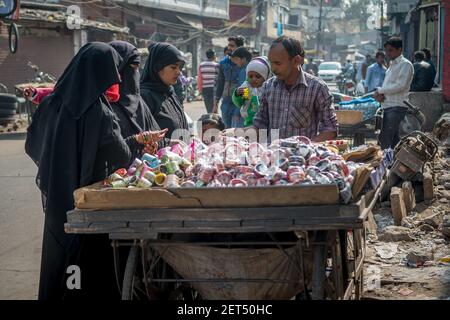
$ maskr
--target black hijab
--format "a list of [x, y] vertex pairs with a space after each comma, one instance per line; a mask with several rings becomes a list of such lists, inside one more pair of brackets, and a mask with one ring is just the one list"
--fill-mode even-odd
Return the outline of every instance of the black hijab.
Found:
[[[148, 47], [149, 55], [142, 73], [140, 86], [141, 90], [141, 95], [151, 111], [160, 128], [167, 128], [168, 130], [166, 137], [170, 139], [181, 139], [186, 142], [190, 139], [188, 124], [184, 112], [183, 107], [174, 91], [173, 86], [164, 84], [159, 76], [159, 72], [166, 66], [179, 62], [185, 63], [185, 59], [179, 50], [172, 45], [165, 43], [158, 43], [154, 42]], [[172, 135], [176, 129], [177, 136]]]
[[185, 59], [180, 51], [173, 45], [166, 43], [158, 43], [156, 42], [149, 45], [148, 50], [149, 55], [145, 65], [141, 79], [141, 88], [147, 89], [161, 93], [169, 93], [172, 87], [163, 83], [159, 76], [158, 72], [167, 66], [179, 62], [185, 63]]
[[140, 55], [137, 48], [128, 42], [122, 41], [113, 41], [109, 43], [119, 54], [124, 62], [118, 67], [121, 76], [120, 91], [120, 99], [115, 103], [110, 103], [119, 118], [119, 122], [124, 138], [143, 131], [154, 131], [161, 130], [151, 113], [149, 108], [140, 96], [139, 82], [140, 78], [139, 70], [129, 66], [132, 64], [139, 64], [141, 60]]
[[[97, 152], [102, 146], [110, 144], [120, 137], [120, 131], [110, 106], [103, 94], [111, 85], [119, 82], [118, 66], [123, 62], [118, 53], [110, 46], [104, 43], [92, 42], [82, 47], [72, 60], [56, 84], [54, 92], [45, 98], [36, 110], [31, 124], [28, 128], [25, 151], [38, 166], [36, 182], [41, 191], [45, 220], [39, 299], [61, 298], [65, 287], [64, 278], [66, 265], [76, 262], [80, 239], [74, 235], [65, 233], [66, 212], [74, 208], [73, 193], [75, 189], [91, 184], [95, 178], [107, 173], [95, 172]], [[121, 154], [121, 162], [128, 162], [129, 152]]]

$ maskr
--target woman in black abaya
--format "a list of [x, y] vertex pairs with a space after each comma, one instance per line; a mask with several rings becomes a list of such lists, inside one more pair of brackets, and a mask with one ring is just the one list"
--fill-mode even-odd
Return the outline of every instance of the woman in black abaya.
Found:
[[[38, 166], [36, 182], [41, 192], [45, 217], [39, 290], [39, 299], [86, 298], [119, 298], [118, 290], [115, 286], [111, 247], [107, 236], [94, 236], [67, 234], [63, 231], [66, 220], [66, 212], [74, 208], [73, 190], [100, 181], [116, 170], [126, 165], [133, 158], [128, 145], [132, 139], [142, 142], [143, 138], [155, 134], [150, 132], [124, 139], [112, 109], [104, 94], [113, 85], [119, 83], [120, 79], [118, 68], [122, 62], [118, 53], [108, 44], [92, 42], [83, 46], [72, 60], [58, 81], [52, 94], [45, 98], [39, 106], [28, 129], [25, 147], [27, 153]], [[78, 265], [81, 271], [81, 289], [68, 290], [66, 283], [68, 275], [66, 273], [68, 265]]]
[[[119, 85], [119, 90], [120, 96], [116, 102], [110, 102], [118, 121], [121, 131], [123, 137], [128, 137], [141, 132], [150, 131], [159, 131], [160, 128], [147, 105], [140, 95], [139, 83], [140, 79], [139, 67], [141, 62], [140, 55], [137, 48], [128, 42], [122, 41], [113, 41], [109, 43], [119, 54], [123, 61], [119, 67], [119, 71], [121, 78], [121, 82]], [[139, 157], [145, 148], [135, 140], [131, 140], [128, 145], [134, 158]]]
[[140, 88], [142, 97], [150, 109], [159, 127], [168, 129], [167, 138], [175, 140], [181, 140], [187, 143], [190, 138], [188, 125], [182, 105], [174, 91], [173, 87], [176, 83], [178, 78], [185, 63], [185, 59], [176, 47], [167, 43], [160, 43], [154, 42], [148, 47], [149, 55], [142, 73]]

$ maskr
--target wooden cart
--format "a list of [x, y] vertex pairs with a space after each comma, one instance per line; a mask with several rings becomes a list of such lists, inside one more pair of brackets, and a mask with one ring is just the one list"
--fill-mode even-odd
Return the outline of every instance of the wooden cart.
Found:
[[[116, 254], [121, 246], [131, 246], [121, 289], [123, 299], [131, 299], [133, 295], [133, 284], [136, 279], [135, 274], [140, 254], [143, 265], [142, 275], [146, 293], [151, 296], [150, 283], [211, 283], [274, 282], [290, 282], [285, 279], [228, 278], [224, 277], [202, 279], [198, 278], [187, 279], [178, 277], [170, 279], [163, 275], [159, 278], [155, 277], [144, 256], [148, 253], [147, 248], [151, 246], [165, 245], [172, 246], [220, 246], [247, 245], [253, 247], [260, 245], [270, 245], [282, 251], [289, 256], [285, 250], [286, 246], [296, 246], [299, 259], [290, 259], [297, 269], [304, 289], [299, 297], [318, 299], [360, 299], [363, 288], [363, 264], [365, 253], [365, 238], [364, 223], [375, 203], [383, 184], [378, 189], [360, 198], [357, 202], [347, 205], [315, 205], [280, 207], [226, 208], [163, 208], [112, 210], [98, 211], [77, 209], [67, 213], [67, 222], [65, 229], [67, 233], [82, 234], [108, 234]], [[223, 234], [264, 233], [274, 240], [273, 234], [279, 232], [295, 232], [297, 240], [293, 242], [240, 242], [236, 243], [224, 242], [206, 242], [172, 241], [160, 238], [160, 234]], [[312, 272], [308, 275], [305, 265], [305, 249], [310, 251]]]

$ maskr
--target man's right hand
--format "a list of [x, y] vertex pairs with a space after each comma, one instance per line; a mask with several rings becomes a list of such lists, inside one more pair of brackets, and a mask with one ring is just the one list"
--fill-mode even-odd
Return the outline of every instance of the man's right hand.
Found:
[[219, 101], [215, 101], [214, 104], [213, 108], [212, 113], [218, 113], [218, 109]]
[[236, 90], [236, 95], [238, 96], [242, 96], [244, 93], [244, 88], [242, 87], [238, 88]]

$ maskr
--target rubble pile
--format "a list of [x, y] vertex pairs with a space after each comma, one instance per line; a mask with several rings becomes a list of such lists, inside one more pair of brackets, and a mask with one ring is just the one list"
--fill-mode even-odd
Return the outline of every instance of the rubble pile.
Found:
[[[434, 183], [433, 188], [434, 196], [431, 200], [423, 201], [423, 195], [414, 196], [417, 201], [410, 210], [406, 210], [406, 216], [401, 219], [400, 226], [395, 222], [391, 200], [383, 202], [373, 211], [374, 219], [377, 224], [377, 231], [369, 235], [366, 264], [365, 297], [371, 299], [450, 299], [450, 293], [450, 161], [450, 154], [441, 148], [430, 167]], [[369, 282], [371, 273], [380, 279], [375, 286]], [[406, 189], [404, 184], [401, 189]]]

